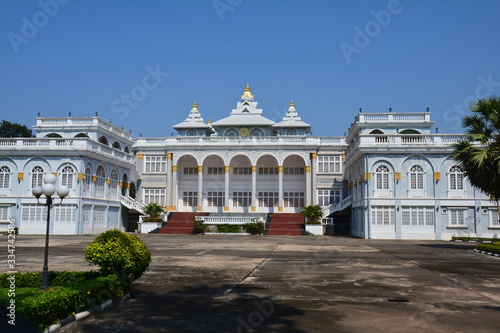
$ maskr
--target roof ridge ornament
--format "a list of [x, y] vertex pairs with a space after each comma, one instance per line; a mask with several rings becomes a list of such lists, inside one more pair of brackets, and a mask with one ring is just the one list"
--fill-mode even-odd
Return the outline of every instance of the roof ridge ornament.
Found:
[[242, 100], [248, 100], [253, 101], [254, 95], [251, 94], [251, 89], [248, 83], [249, 82], [247, 82], [244, 93], [241, 97]]

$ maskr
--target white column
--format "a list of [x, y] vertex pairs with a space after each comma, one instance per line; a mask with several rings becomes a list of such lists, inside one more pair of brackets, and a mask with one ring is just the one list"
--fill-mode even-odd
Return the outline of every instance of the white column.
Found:
[[311, 188], [310, 186], [311, 192], [312, 204], [315, 205], [317, 204], [316, 185], [316, 181], [317, 165], [316, 167], [317, 159], [317, 154], [315, 153], [311, 153], [311, 175], [312, 181]]
[[311, 166], [305, 166], [305, 168], [306, 174], [305, 172], [306, 180], [306, 190], [305, 197], [306, 195], [305, 201], [305, 205], [308, 206], [312, 204], [311, 195], [312, 188], [311, 181]]
[[224, 167], [225, 173], [225, 199], [224, 204], [225, 202], [224, 211], [229, 211], [229, 180], [230, 170], [230, 166], [226, 166]]
[[177, 210], [177, 206], [176, 206], [178, 201], [177, 196], [178, 198], [178, 191], [177, 186], [178, 188], [177, 173], [177, 165], [172, 165], [172, 201], [171, 210], [175, 211]]
[[198, 204], [197, 211], [202, 211], [203, 209], [203, 166], [198, 166]]
[[279, 197], [278, 206], [278, 212], [283, 212], [284, 203], [283, 184], [283, 166], [278, 166], [278, 182], [279, 180], [278, 187], [278, 199]]
[[251, 211], [254, 212], [256, 211], [257, 205], [257, 195], [256, 190], [257, 192], [256, 183], [256, 178], [257, 166], [252, 166], [252, 202]]
[[171, 206], [173, 205], [172, 200], [172, 153], [167, 153], [166, 170], [167, 170], [166, 183], [166, 208], [167, 210], [171, 210]]

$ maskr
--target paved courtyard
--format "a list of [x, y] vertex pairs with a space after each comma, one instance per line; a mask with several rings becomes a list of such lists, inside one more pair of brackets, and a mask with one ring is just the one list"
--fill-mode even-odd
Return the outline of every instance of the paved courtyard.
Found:
[[[83, 320], [65, 326], [61, 331], [82, 333], [99, 332], [347, 332], [500, 332], [500, 258], [473, 253], [474, 244], [437, 241], [366, 240], [340, 237], [244, 236], [215, 236], [153, 235], [140, 235], [154, 256], [149, 271], [133, 284], [131, 300]], [[94, 236], [51, 236], [49, 270], [87, 270], [95, 268], [87, 264], [83, 258], [83, 248], [89, 244]], [[20, 235], [16, 241], [17, 269], [21, 271], [42, 270], [44, 236]], [[0, 253], [1, 272], [6, 272], [6, 245], [4, 253]]]

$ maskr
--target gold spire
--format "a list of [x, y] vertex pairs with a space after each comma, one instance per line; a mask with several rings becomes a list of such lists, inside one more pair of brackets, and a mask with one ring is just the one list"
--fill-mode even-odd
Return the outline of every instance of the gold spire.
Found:
[[195, 101], [193, 104], [193, 108], [197, 108], [197, 104]]
[[252, 99], [252, 101], [254, 97], [251, 93], [251, 90], [249, 84], [247, 83], [244, 94], [240, 97], [243, 99]]
[[208, 121], [208, 125], [210, 125], [210, 127], [212, 123], [212, 119], [209, 118]]
[[290, 107], [294, 107], [294, 103], [292, 100], [290, 103]]

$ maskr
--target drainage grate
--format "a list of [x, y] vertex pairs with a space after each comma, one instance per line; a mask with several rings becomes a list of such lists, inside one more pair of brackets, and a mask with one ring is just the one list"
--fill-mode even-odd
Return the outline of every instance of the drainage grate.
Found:
[[400, 303], [411, 302], [407, 299], [403, 298], [390, 298], [386, 300], [389, 302], [393, 302]]

